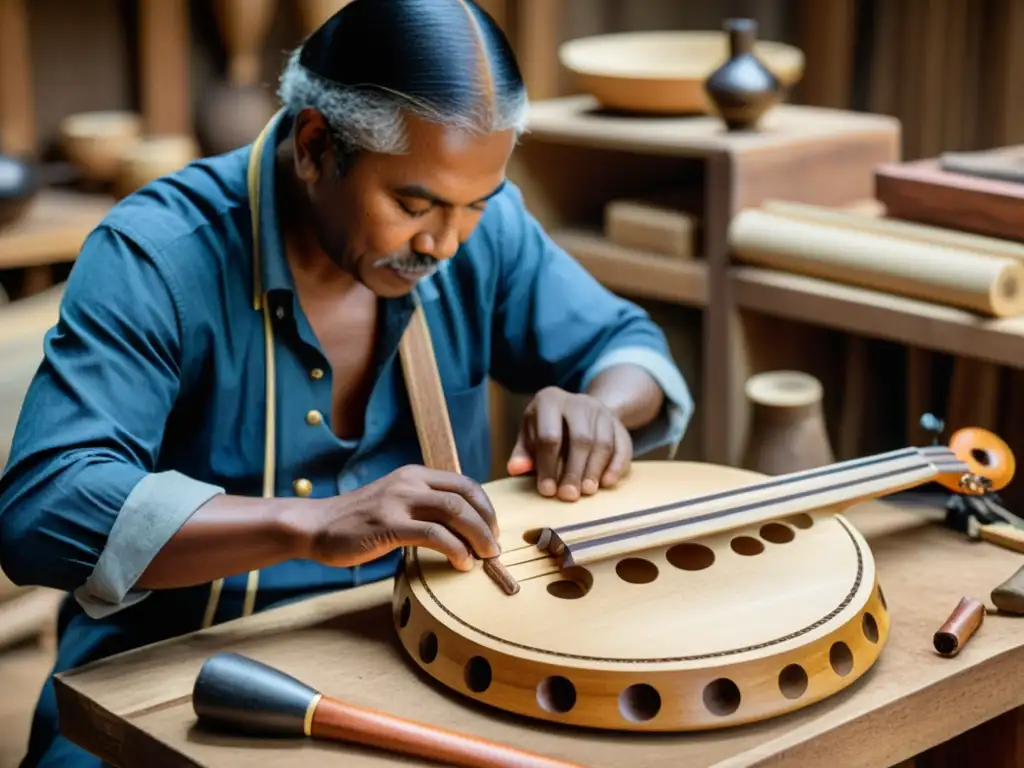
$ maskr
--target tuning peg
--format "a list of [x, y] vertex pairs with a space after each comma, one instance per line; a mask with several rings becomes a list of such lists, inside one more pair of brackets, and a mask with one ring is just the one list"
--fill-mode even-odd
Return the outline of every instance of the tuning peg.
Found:
[[933, 433], [933, 439], [932, 444], [937, 446], [939, 436], [945, 428], [945, 424], [943, 420], [930, 413], [925, 413], [920, 417], [919, 424], [925, 431]]

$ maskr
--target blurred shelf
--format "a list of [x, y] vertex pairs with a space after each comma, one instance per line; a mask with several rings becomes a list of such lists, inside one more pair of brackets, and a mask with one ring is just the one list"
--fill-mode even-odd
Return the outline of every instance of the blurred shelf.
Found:
[[860, 334], [954, 355], [970, 357], [1016, 368], [1024, 368], [1024, 317], [1002, 318], [985, 318], [963, 310], [774, 270], [745, 266], [731, 268], [730, 274], [735, 300], [740, 308], [829, 328]]
[[595, 98], [584, 95], [542, 100], [531, 104], [528, 139], [536, 138], [608, 149], [636, 150], [648, 153], [699, 157], [719, 153], [739, 154], [801, 146], [820, 141], [833, 142], [844, 135], [857, 136], [876, 133], [882, 136], [899, 135], [899, 122], [890, 116], [782, 103], [765, 116], [760, 130], [748, 132], [728, 132], [718, 117], [709, 115], [670, 117], [621, 116], [602, 113]]
[[111, 197], [58, 190], [42, 190], [21, 218], [0, 229], [0, 269], [22, 268], [73, 261], [87, 236], [100, 222], [116, 201]]
[[617, 293], [635, 297], [659, 300], [703, 308], [707, 302], [707, 264], [702, 260], [683, 260], [672, 257], [620, 246], [610, 241], [598, 232], [581, 229], [556, 229], [550, 233], [553, 240], [574, 258], [604, 286]]

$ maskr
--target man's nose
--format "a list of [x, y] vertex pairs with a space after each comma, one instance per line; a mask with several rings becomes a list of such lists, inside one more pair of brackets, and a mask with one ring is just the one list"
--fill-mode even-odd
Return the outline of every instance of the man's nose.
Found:
[[450, 211], [440, 218], [437, 225], [421, 235], [414, 247], [416, 251], [428, 254], [439, 261], [444, 261], [453, 257], [457, 252], [461, 243], [465, 238], [462, 229], [460, 218], [455, 211]]

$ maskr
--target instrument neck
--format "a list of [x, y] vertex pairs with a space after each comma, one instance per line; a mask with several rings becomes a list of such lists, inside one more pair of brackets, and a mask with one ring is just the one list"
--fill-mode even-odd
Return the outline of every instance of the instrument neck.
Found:
[[834, 510], [926, 483], [941, 474], [966, 471], [967, 467], [946, 447], [908, 448], [784, 475], [724, 492], [695, 497], [664, 505], [542, 531], [537, 545], [562, 559], [565, 565], [581, 565], [585, 562], [657, 546], [822, 509]]

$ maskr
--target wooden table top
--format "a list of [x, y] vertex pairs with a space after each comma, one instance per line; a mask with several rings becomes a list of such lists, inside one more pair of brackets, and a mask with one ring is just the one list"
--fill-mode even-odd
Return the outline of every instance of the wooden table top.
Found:
[[932, 636], [965, 594], [977, 597], [991, 607], [989, 592], [1024, 564], [1023, 556], [985, 543], [975, 543], [941, 525], [942, 511], [871, 501], [846, 515], [870, 541], [891, 614], [891, 636], [878, 664], [849, 689], [825, 701], [772, 721], [706, 733], [661, 735], [603, 733], [564, 729], [488, 711], [433, 684], [407, 663], [392, 632], [389, 583], [380, 583], [307, 601], [107, 659], [57, 677], [57, 690], [62, 726], [69, 737], [113, 763], [125, 765], [264, 766], [344, 766], [348, 768], [429, 764], [334, 743], [263, 741], [213, 735], [197, 730], [189, 693], [200, 666], [213, 653], [229, 649], [273, 665], [332, 696], [401, 716], [489, 738], [596, 768], [666, 766], [734, 768], [738, 766], [891, 766], [1024, 703], [1024, 687], [1019, 684], [1024, 666], [1024, 619], [991, 613], [957, 658], [941, 658], [932, 650]]
[[54, 189], [42, 190], [31, 203], [22, 217], [0, 229], [0, 269], [20, 268], [74, 261], [88, 235], [98, 226], [115, 202], [112, 198], [102, 195], [88, 194]]

